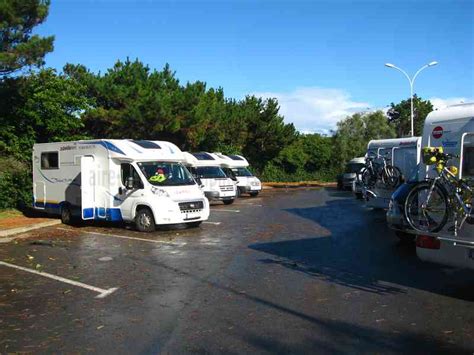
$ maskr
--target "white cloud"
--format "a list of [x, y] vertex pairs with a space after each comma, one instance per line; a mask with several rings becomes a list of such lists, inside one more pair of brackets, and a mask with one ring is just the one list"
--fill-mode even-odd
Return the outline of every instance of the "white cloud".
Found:
[[254, 93], [255, 96], [265, 98], [276, 98], [281, 108], [280, 112], [285, 118], [286, 123], [293, 123], [300, 132], [307, 133], [326, 133], [335, 128], [338, 121], [354, 113], [370, 109], [370, 104], [365, 102], [352, 101], [350, 94], [343, 90], [337, 89], [329, 89], [314, 87], [298, 88], [292, 92], [286, 93], [266, 92]]
[[447, 99], [433, 97], [429, 99], [432, 104], [434, 109], [441, 109], [451, 105], [463, 103], [474, 102], [473, 98], [460, 97], [446, 98]]

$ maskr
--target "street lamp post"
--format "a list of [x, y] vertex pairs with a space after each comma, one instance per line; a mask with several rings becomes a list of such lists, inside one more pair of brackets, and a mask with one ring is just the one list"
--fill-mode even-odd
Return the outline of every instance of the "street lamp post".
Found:
[[433, 61], [421, 67], [415, 74], [412, 78], [402, 69], [390, 63], [385, 63], [385, 66], [391, 68], [398, 70], [404, 74], [408, 80], [410, 85], [410, 90], [411, 110], [411, 135], [413, 138], [414, 134], [414, 117], [413, 96], [413, 92], [414, 82], [419, 73], [423, 70], [429, 67], [437, 65], [438, 63], [437, 61]]

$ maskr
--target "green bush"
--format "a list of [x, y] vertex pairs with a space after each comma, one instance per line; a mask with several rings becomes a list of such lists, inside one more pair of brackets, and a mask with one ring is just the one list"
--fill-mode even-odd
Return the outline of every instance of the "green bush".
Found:
[[11, 158], [0, 157], [0, 209], [15, 208], [22, 210], [31, 205], [32, 199], [32, 182], [31, 173], [28, 164], [22, 163]]

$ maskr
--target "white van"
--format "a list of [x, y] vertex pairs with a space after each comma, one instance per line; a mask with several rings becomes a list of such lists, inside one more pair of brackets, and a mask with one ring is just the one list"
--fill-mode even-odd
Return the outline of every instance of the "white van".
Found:
[[206, 196], [209, 200], [221, 201], [227, 205], [233, 203], [237, 195], [237, 191], [236, 182], [227, 176], [221, 167], [222, 163], [221, 159], [216, 154], [204, 152], [194, 153], [184, 152], [185, 162], [186, 165], [195, 178], [202, 183], [204, 192]]
[[[458, 169], [458, 176], [474, 187], [474, 103], [452, 106], [432, 112], [427, 116], [423, 131], [423, 146], [442, 147], [445, 153], [457, 155], [461, 158], [451, 160], [448, 165], [456, 165]], [[423, 234], [417, 234], [417, 255], [421, 260], [457, 267], [474, 269], [474, 224], [464, 223], [457, 236], [453, 236], [453, 232], [449, 230], [449, 222], [441, 231], [427, 235]], [[432, 166], [427, 166], [421, 163], [418, 178], [422, 180], [437, 175]]]
[[[400, 171], [404, 180], [408, 179], [417, 172], [417, 167], [420, 162], [421, 156], [421, 137], [410, 137], [408, 138], [387, 139], [377, 140], [371, 140], [368, 144], [367, 152], [366, 156], [375, 156], [380, 162], [382, 157], [388, 158], [387, 164], [398, 168]], [[389, 188], [380, 181], [378, 181], [373, 189], [371, 189], [375, 196], [367, 193], [367, 201], [366, 206], [381, 209], [388, 209], [392, 193], [397, 189], [395, 188]]]
[[248, 193], [251, 197], [256, 197], [262, 189], [261, 181], [248, 170], [249, 164], [246, 158], [242, 156], [238, 155], [226, 155], [219, 153], [215, 153], [222, 161], [221, 165], [224, 169], [228, 176], [232, 178], [236, 177], [237, 183], [238, 193], [239, 195]]
[[350, 190], [354, 192], [357, 196], [362, 195], [362, 191], [361, 187], [358, 183], [361, 179], [361, 174], [362, 170], [365, 166], [365, 157], [359, 157], [351, 159], [346, 165], [344, 172], [342, 175], [342, 188], [346, 190]]
[[105, 140], [101, 139], [51, 143], [35, 144], [33, 150], [33, 208], [60, 215], [63, 223], [70, 223], [75, 217], [85, 220], [99, 220], [135, 222], [138, 230], [146, 232], [154, 231], [156, 225], [185, 223], [191, 226], [196, 226], [209, 218], [209, 203], [193, 177], [183, 165], [184, 155], [178, 147], [171, 143], [162, 141], [156, 142], [141, 140]]

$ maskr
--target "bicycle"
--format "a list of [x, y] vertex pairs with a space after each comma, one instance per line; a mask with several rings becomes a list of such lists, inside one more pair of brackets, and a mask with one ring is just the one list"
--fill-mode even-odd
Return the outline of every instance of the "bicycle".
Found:
[[423, 150], [423, 160], [426, 165], [435, 165], [435, 169], [437, 176], [420, 182], [415, 185], [409, 193], [405, 202], [405, 215], [410, 226], [417, 231], [435, 233], [440, 231], [445, 226], [451, 216], [454, 220], [454, 226], [449, 229], [454, 231], [454, 235], [457, 236], [459, 230], [465, 222], [474, 223], [473, 196], [473, 190], [466, 181], [457, 178], [458, 169], [454, 166], [447, 167], [448, 161], [459, 157], [454, 155], [444, 153], [442, 147], [437, 148], [425, 147]]
[[400, 169], [392, 165], [386, 163], [392, 159], [385, 157], [380, 157], [382, 160], [382, 164], [375, 162], [376, 158], [369, 155], [366, 159], [366, 167], [361, 171], [362, 177], [362, 182], [365, 188], [367, 189], [373, 188], [379, 180], [388, 188], [396, 188], [400, 184], [402, 175]]

